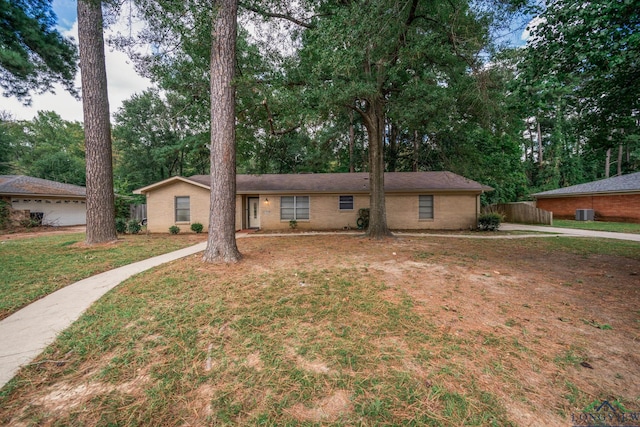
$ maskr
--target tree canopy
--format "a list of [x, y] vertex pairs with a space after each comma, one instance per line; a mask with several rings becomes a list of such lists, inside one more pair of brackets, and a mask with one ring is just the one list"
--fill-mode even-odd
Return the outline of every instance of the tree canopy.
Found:
[[55, 29], [56, 17], [52, 9], [52, 0], [0, 0], [0, 69], [0, 84], [6, 96], [14, 96], [28, 104], [31, 94], [52, 90], [54, 84], [59, 83], [72, 94], [77, 94], [74, 84], [77, 67], [77, 49], [72, 41], [64, 37]]
[[638, 124], [640, 109], [640, 21], [640, 3], [635, 0], [624, 1], [609, 0], [588, 3], [551, 1], [532, 24], [531, 37], [523, 53], [514, 87], [520, 98], [521, 116], [526, 120], [525, 133], [531, 144], [525, 143], [525, 157], [536, 166], [528, 167], [531, 186], [540, 191], [593, 180], [607, 176], [613, 164], [619, 173], [634, 171], [640, 167], [640, 131]]

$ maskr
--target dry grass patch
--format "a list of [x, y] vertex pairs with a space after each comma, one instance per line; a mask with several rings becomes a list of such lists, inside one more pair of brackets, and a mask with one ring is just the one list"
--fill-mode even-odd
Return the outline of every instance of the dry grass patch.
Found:
[[581, 240], [582, 247], [574, 247], [571, 239], [531, 241], [474, 241], [427, 237], [390, 239], [380, 242], [345, 235], [339, 236], [245, 238], [238, 241], [245, 260], [235, 265], [205, 265], [197, 255], [162, 267], [132, 279], [104, 297], [41, 356], [41, 360], [65, 360], [64, 364], [40, 363], [27, 368], [1, 392], [0, 423], [20, 425], [400, 425], [564, 425], [569, 417], [597, 399], [617, 399], [631, 409], [639, 407], [640, 388], [634, 381], [640, 371], [638, 290], [632, 268], [640, 261], [640, 246], [603, 246], [601, 241]]

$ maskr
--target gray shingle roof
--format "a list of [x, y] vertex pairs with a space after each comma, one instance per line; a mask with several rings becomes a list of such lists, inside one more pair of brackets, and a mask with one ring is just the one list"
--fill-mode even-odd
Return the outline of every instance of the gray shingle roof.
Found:
[[534, 197], [542, 198], [546, 197], [594, 194], [613, 193], [640, 192], [640, 172], [629, 174], [567, 187], [533, 194]]
[[15, 196], [41, 196], [82, 197], [86, 197], [86, 191], [85, 187], [62, 183], [33, 177], [18, 175], [0, 175], [0, 195]]
[[[310, 192], [354, 192], [369, 192], [369, 173], [319, 173], [317, 174], [275, 174], [249, 175], [237, 174], [236, 179], [236, 190], [238, 194], [257, 193]], [[450, 172], [385, 172], [385, 191], [391, 192], [440, 191], [455, 191], [476, 192], [491, 191], [492, 188]], [[186, 179], [209, 187], [210, 179], [209, 175], [196, 175]]]

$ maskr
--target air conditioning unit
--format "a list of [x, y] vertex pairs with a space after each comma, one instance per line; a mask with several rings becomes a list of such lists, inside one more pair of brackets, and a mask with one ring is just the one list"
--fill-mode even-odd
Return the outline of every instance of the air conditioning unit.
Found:
[[576, 221], [593, 221], [594, 219], [594, 210], [592, 209], [577, 209], [576, 212]]

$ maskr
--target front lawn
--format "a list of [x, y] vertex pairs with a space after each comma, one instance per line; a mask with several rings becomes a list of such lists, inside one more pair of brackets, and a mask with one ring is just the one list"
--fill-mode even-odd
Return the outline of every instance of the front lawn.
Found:
[[639, 243], [567, 237], [491, 240], [431, 236], [399, 238], [375, 241], [356, 236], [260, 236], [237, 240], [245, 259], [234, 265], [208, 265], [197, 254], [140, 274], [108, 293], [0, 392], [0, 425], [310, 425], [382, 425], [451, 426], [567, 425], [586, 408], [607, 399], [638, 413], [640, 408], [640, 297], [637, 286], [640, 251]]
[[99, 245], [88, 247], [83, 244], [85, 235], [81, 234], [64, 234], [3, 240], [0, 235], [0, 258], [2, 262], [0, 285], [0, 319], [4, 318], [28, 304], [58, 289], [82, 279], [111, 269], [195, 244], [205, 238], [193, 235], [172, 236], [166, 235], [132, 235], [120, 236], [116, 243]]

